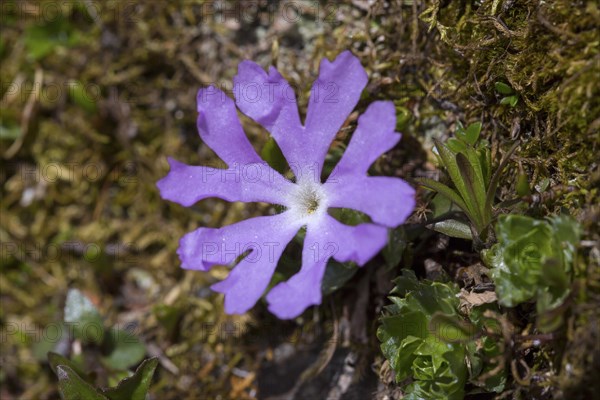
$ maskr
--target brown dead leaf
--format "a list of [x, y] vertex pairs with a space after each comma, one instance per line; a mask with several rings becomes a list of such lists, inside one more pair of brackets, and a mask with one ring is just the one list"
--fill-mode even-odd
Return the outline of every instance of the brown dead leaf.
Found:
[[460, 304], [459, 306], [461, 310], [465, 312], [469, 312], [473, 307], [478, 306], [484, 304], [492, 303], [497, 301], [497, 297], [495, 291], [487, 291], [480, 293], [474, 292], [470, 292], [462, 288], [459, 294]]

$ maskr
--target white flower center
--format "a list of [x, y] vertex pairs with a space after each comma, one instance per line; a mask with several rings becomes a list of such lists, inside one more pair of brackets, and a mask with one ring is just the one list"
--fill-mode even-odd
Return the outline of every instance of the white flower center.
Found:
[[288, 209], [293, 215], [294, 219], [300, 220], [305, 224], [320, 218], [327, 213], [328, 203], [326, 194], [322, 184], [308, 179], [298, 182], [295, 186], [293, 191], [289, 194], [288, 203]]

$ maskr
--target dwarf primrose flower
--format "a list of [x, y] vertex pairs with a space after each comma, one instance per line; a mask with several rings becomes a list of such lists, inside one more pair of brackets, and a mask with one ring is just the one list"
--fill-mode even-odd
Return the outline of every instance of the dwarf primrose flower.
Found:
[[[325, 183], [320, 179], [325, 157], [335, 136], [357, 103], [367, 82], [367, 76], [358, 59], [346, 50], [332, 62], [325, 59], [321, 63], [319, 76], [313, 85], [304, 124], [300, 120], [294, 91], [273, 66], [266, 72], [258, 65], [250, 61], [241, 62], [234, 80], [235, 103], [220, 90], [212, 86], [200, 90], [197, 99], [199, 113], [197, 123], [200, 137], [229, 167], [225, 169], [186, 165], [169, 158], [170, 172], [156, 184], [163, 198], [188, 206], [204, 198], [215, 197], [230, 201], [265, 202], [282, 206], [286, 210], [276, 215], [256, 217], [216, 229], [202, 227], [185, 235], [181, 240], [178, 252], [183, 268], [205, 271], [216, 265], [229, 265], [247, 253], [224, 280], [213, 285], [212, 289], [225, 294], [225, 310], [229, 313], [244, 313], [254, 305], [266, 290], [284, 249], [302, 227], [306, 227], [301, 270], [287, 281], [276, 285], [266, 296], [270, 311], [282, 319], [295, 318], [309, 306], [321, 303], [321, 283], [327, 262], [331, 257], [340, 262], [352, 261], [362, 266], [382, 249], [387, 241], [387, 229], [403, 223], [415, 206], [414, 189], [400, 178], [367, 176], [367, 169], [381, 154], [391, 149], [400, 139], [401, 135], [395, 132], [396, 118], [393, 102], [379, 101], [372, 103], [361, 117], [345, 153]], [[243, 131], [236, 112], [236, 106], [245, 114], [267, 129], [279, 146], [295, 175], [294, 183], [271, 168], [258, 156]], [[328, 214], [328, 208], [352, 208], [370, 216], [372, 222], [351, 226], [343, 224]]]

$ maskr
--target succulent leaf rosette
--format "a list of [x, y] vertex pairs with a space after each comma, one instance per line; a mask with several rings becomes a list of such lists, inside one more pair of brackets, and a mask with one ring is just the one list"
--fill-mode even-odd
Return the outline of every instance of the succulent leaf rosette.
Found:
[[[372, 163], [382, 154], [396, 145], [402, 136], [395, 131], [396, 121], [395, 107], [391, 101], [379, 101], [372, 103], [361, 117], [345, 153], [325, 182], [321, 180], [324, 161], [332, 141], [356, 105], [367, 82], [367, 74], [356, 57], [346, 50], [332, 62], [323, 59], [319, 75], [312, 88], [305, 121], [301, 122], [294, 91], [277, 70], [271, 66], [267, 72], [254, 62], [243, 60], [234, 79], [235, 102], [214, 86], [200, 89], [197, 97], [198, 115], [197, 124], [200, 137], [227, 165], [226, 169], [217, 170], [203, 166], [189, 166], [169, 158], [170, 172], [157, 183], [162, 198], [187, 206], [209, 197], [217, 197], [227, 201], [264, 202], [282, 206], [284, 212], [274, 215], [256, 217], [216, 229], [201, 227], [181, 238], [178, 253], [184, 269], [206, 271], [215, 265], [232, 265], [244, 255], [225, 280], [213, 285], [212, 289], [225, 295], [225, 309], [227, 313], [244, 313], [256, 303], [266, 290], [284, 249], [301, 228], [306, 228], [301, 269], [288, 280], [273, 287], [266, 297], [271, 312], [283, 319], [295, 318], [309, 306], [321, 303], [321, 282], [329, 259], [363, 265], [380, 251], [387, 243], [387, 230], [404, 222], [415, 206], [415, 190], [404, 181], [394, 177], [371, 177], [367, 172]], [[281, 150], [294, 174], [294, 179], [288, 179], [270, 167], [256, 152], [243, 131], [235, 107], [243, 113], [266, 128]], [[329, 208], [353, 209], [368, 215], [372, 222], [351, 226], [341, 223], [329, 214]]]

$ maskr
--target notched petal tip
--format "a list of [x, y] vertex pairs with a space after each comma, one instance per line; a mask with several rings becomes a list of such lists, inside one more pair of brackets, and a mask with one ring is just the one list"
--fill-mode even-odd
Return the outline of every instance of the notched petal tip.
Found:
[[194, 204], [195, 200], [186, 194], [185, 183], [181, 181], [186, 179], [182, 175], [182, 170], [189, 166], [176, 160], [168, 156], [167, 160], [171, 170], [162, 178], [156, 182], [156, 185], [159, 190], [160, 195], [163, 199], [175, 202], [184, 206], [190, 206]]
[[320, 65], [320, 76], [334, 72], [339, 69], [348, 70], [352, 71], [352, 77], [360, 82], [364, 81], [365, 86], [368, 80], [368, 76], [359, 59], [351, 51], [347, 50], [341, 53], [332, 61], [330, 61], [326, 58], [324, 58]]
[[197, 111], [201, 114], [208, 110], [209, 111], [215, 109], [213, 108], [233, 103], [232, 99], [227, 96], [226, 93], [221, 90], [215, 86], [211, 84], [198, 90], [196, 98], [197, 103]]
[[212, 265], [206, 264], [203, 260], [201, 241], [201, 237], [202, 233], [205, 228], [200, 228], [191, 232], [190, 232], [182, 237], [179, 242], [179, 248], [177, 249], [177, 253], [181, 262], [181, 266], [183, 269], [204, 271], [208, 271]]
[[285, 91], [285, 87], [290, 85], [274, 67], [270, 66], [268, 72], [263, 69], [259, 64], [248, 60], [239, 63], [237, 75], [233, 77], [234, 85], [234, 96], [236, 100], [236, 104], [240, 110], [254, 120], [268, 128], [277, 117], [286, 101], [295, 103], [295, 97], [292, 99], [285, 99], [282, 95]]

